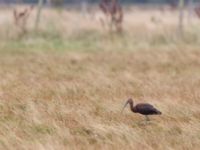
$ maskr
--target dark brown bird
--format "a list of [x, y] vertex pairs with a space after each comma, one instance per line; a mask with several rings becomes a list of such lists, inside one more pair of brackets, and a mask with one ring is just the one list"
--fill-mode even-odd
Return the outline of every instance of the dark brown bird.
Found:
[[146, 119], [146, 121], [149, 121], [148, 115], [161, 115], [162, 113], [153, 106], [151, 104], [145, 103], [140, 103], [134, 106], [134, 102], [133, 102], [132, 98], [129, 98], [125, 104], [122, 110], [122, 113], [124, 109], [127, 105], [128, 103], [130, 106], [130, 108], [132, 112], [137, 113], [144, 115], [145, 115]]

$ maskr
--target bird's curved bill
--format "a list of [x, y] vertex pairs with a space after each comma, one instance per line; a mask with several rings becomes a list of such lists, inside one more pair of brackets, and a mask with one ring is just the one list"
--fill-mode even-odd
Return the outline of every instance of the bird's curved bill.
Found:
[[128, 100], [123, 107], [121, 112], [122, 114], [124, 110], [128, 103]]

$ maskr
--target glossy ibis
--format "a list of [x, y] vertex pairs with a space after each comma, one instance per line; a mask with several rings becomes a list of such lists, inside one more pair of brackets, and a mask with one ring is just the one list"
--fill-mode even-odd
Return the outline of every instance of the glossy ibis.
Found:
[[146, 121], [149, 121], [148, 115], [161, 115], [162, 113], [153, 106], [151, 104], [145, 103], [140, 103], [134, 106], [134, 102], [133, 102], [132, 98], [129, 98], [126, 102], [122, 110], [122, 113], [124, 109], [129, 103], [131, 111], [135, 113], [139, 113], [140, 114], [145, 115], [146, 119]]

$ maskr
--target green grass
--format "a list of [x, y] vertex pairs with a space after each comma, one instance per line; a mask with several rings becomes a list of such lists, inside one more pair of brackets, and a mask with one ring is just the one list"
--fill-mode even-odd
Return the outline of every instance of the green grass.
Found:
[[162, 32], [149, 35], [149, 33], [144, 34], [139, 36], [133, 33], [124, 32], [123, 35], [114, 33], [113, 34], [97, 32], [93, 30], [80, 30], [80, 31], [69, 36], [65, 37], [54, 29], [50, 28], [52, 29], [38, 31], [36, 34], [34, 31], [30, 32], [23, 36], [19, 37], [2, 39], [0, 45], [0, 51], [105, 51], [109, 50], [120, 51], [129, 51], [141, 49], [174, 49], [178, 47], [184, 47], [184, 46], [188, 47], [192, 46], [194, 48], [198, 48], [200, 44], [200, 35], [198, 30], [189, 30], [185, 31], [184, 35], [180, 36], [173, 30], [166, 32]]

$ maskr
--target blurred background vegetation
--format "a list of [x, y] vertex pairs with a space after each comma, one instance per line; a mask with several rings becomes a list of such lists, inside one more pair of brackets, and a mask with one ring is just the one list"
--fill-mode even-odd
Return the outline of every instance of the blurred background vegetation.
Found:
[[[1, 25], [0, 34], [0, 49], [6, 50], [17, 49], [40, 49], [44, 50], [48, 49], [83, 50], [115, 49], [116, 50], [125, 49], [129, 50], [141, 48], [153, 48], [162, 46], [167, 48], [174, 46], [191, 44], [198, 47], [200, 39], [199, 28], [199, 19], [194, 10], [200, 0], [179, 0], [119, 0], [124, 12], [123, 27], [124, 30], [122, 35], [112, 34], [106, 30], [102, 24], [102, 19], [105, 15], [102, 17], [102, 13], [98, 5], [101, 0], [0, 0], [2, 8], [3, 8], [0, 13], [0, 21]], [[13, 14], [15, 9], [19, 15], [29, 8], [33, 4], [33, 8], [24, 20], [23, 17], [19, 26], [15, 24]], [[183, 10], [179, 8], [182, 1], [187, 6]], [[180, 38], [179, 29], [184, 30], [184, 33]], [[173, 11], [170, 7], [174, 5], [176, 7]], [[63, 6], [61, 7], [47, 7], [49, 6]], [[188, 5], [188, 1], [192, 3], [192, 5]], [[126, 5], [126, 3], [133, 3], [130, 5]]]
[[[155, 3], [153, 4], [159, 3], [157, 4], [162, 3], [164, 4], [169, 3], [176, 3], [179, 1], [177, 0], [119, 0], [120, 3], [145, 3], [143, 4], [148, 3]], [[62, 2], [66, 4], [71, 3], [87, 2], [88, 3], [97, 3], [100, 1], [98, 0], [44, 0], [45, 3], [50, 3], [48, 2], [52, 3], [51, 2], [53, 3], [58, 2], [58, 3]], [[0, 0], [0, 2], [5, 3], [21, 3], [19, 2], [23, 3], [21, 2], [26, 3], [36, 3], [39, 1], [37, 0]], [[200, 2], [199, 0], [192, 0], [192, 1], [196, 2]], [[186, 3], [191, 0], [184, 0], [186, 1]]]

